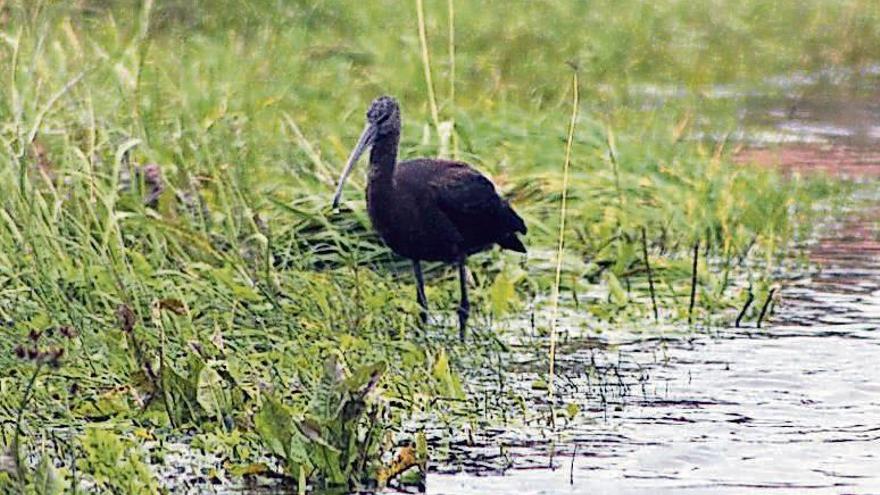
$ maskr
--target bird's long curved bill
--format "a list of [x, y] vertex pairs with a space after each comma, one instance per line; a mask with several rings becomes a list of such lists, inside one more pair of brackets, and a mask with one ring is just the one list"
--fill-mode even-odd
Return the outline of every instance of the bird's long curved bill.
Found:
[[376, 131], [375, 127], [371, 124], [367, 124], [362, 133], [355, 147], [352, 151], [349, 157], [346, 165], [341, 175], [333, 198], [332, 207], [334, 208], [338, 207], [345, 182], [357, 162], [366, 149], [371, 145]]

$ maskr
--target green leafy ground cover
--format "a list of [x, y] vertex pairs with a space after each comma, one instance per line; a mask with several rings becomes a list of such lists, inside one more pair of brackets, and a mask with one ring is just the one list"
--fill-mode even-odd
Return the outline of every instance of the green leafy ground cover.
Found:
[[[809, 233], [811, 204], [836, 190], [822, 181], [786, 180], [769, 170], [730, 165], [728, 141], [690, 139], [699, 132], [721, 136], [735, 129], [738, 98], [708, 99], [711, 87], [755, 88], [770, 76], [837, 67], [858, 69], [878, 62], [880, 6], [869, 0], [787, 2], [751, 1], [424, 2], [432, 93], [426, 83], [415, 2], [145, 1], [85, 0], [74, 2], [0, 0], [0, 392], [0, 486], [9, 493], [154, 493], [161, 490], [162, 448], [144, 454], [144, 443], [184, 438], [194, 450], [219, 452], [224, 463], [203, 472], [205, 483], [282, 475], [296, 488], [380, 484], [408, 465], [422, 466], [430, 453], [421, 434], [399, 432], [403, 422], [416, 413], [458, 410], [448, 404], [468, 396], [461, 374], [504, 349], [504, 340], [531, 307], [541, 333], [549, 326], [541, 314], [552, 288], [573, 69], [580, 73], [581, 109], [574, 135], [561, 294], [589, 316], [588, 332], [653, 321], [644, 252], [652, 267], [661, 320], [668, 323], [728, 321], [747, 297], [746, 280], [760, 301], [773, 283], [768, 274], [796, 240]], [[350, 191], [343, 212], [328, 210], [333, 183], [372, 97], [388, 93], [400, 99], [404, 111], [403, 157], [446, 154], [472, 163], [492, 176], [529, 224], [528, 259], [495, 252], [474, 257], [474, 333], [465, 345], [444, 324], [457, 296], [452, 273], [440, 266], [430, 267], [428, 295], [439, 323], [421, 331], [408, 264], [388, 253], [370, 231], [360, 192]], [[699, 241], [698, 304], [689, 310], [693, 245]], [[682, 92], [659, 100], [653, 92], [672, 86]]]

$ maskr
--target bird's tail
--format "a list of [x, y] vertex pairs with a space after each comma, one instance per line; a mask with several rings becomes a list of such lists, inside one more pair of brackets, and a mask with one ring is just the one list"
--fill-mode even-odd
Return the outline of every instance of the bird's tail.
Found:
[[505, 202], [506, 212], [506, 216], [510, 230], [524, 234], [528, 233], [527, 232], [527, 228], [523, 220], [513, 209], [509, 204], [510, 203]]
[[512, 233], [498, 241], [498, 243], [502, 248], [522, 253], [526, 253], [527, 252], [526, 248], [519, 239], [516, 234]]

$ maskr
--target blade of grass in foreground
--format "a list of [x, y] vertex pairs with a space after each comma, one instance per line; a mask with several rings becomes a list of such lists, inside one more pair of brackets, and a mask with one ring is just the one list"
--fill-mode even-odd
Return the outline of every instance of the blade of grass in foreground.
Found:
[[423, 66], [431, 113], [435, 128], [439, 136], [440, 130], [439, 112], [437, 106], [431, 74], [431, 67], [427, 42], [424, 8], [422, 0], [416, 0], [419, 36]]
[[560, 224], [556, 256], [555, 279], [553, 287], [551, 303], [550, 338], [548, 390], [551, 409], [551, 420], [555, 429], [555, 415], [552, 410], [555, 399], [555, 364], [556, 342], [556, 329], [559, 301], [559, 292], [564, 244], [567, 201], [567, 195], [572, 144], [578, 113], [579, 99], [577, 70], [575, 69], [572, 82], [572, 112], [566, 144], [565, 157], [563, 168], [563, 179], [560, 212]]

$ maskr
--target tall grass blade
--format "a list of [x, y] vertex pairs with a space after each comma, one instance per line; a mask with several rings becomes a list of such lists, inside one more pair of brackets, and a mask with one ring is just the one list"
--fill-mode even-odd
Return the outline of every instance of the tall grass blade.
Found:
[[[565, 226], [571, 153], [579, 105], [579, 88], [578, 73], [576, 69], [573, 74], [572, 85], [572, 112], [567, 137], [563, 170], [563, 176], [562, 193], [560, 209], [560, 223], [556, 255], [555, 277], [551, 301], [551, 307], [548, 384], [549, 402], [552, 408], [555, 401], [555, 376], [556, 332], [559, 304], [560, 286], [565, 234]], [[555, 427], [555, 418], [551, 411], [551, 419]]]
[[450, 119], [452, 130], [451, 138], [452, 142], [452, 156], [456, 160], [458, 153], [454, 122], [455, 102], [456, 62], [455, 64], [455, 19], [454, 0], [448, 0], [448, 37], [449, 67], [449, 112], [452, 116]]
[[437, 105], [431, 73], [431, 66], [427, 40], [423, 0], [416, 0], [416, 4], [418, 20], [418, 27], [422, 61], [427, 89], [430, 109], [436, 132], [440, 134], [440, 124], [439, 113]]

